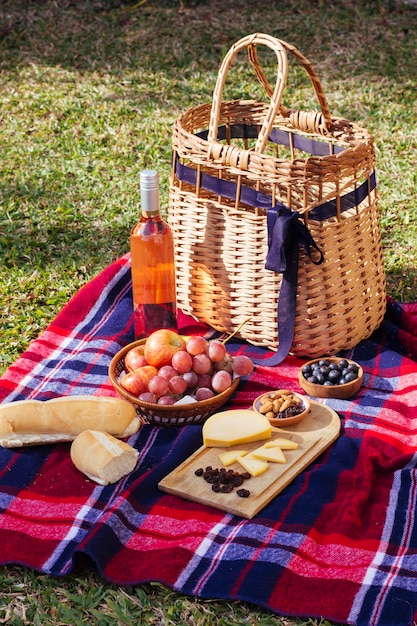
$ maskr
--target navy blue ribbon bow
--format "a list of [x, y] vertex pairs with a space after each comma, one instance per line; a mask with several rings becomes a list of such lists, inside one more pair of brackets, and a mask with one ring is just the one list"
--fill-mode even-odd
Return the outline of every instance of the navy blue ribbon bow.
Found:
[[[270, 208], [267, 213], [268, 245], [269, 249], [265, 265], [266, 269], [282, 274], [282, 278], [277, 307], [278, 331], [279, 344], [277, 352], [272, 354], [269, 358], [261, 360], [263, 364], [276, 365], [283, 361], [289, 353], [293, 341], [294, 333], [296, 297], [298, 278], [299, 248], [303, 247], [312, 262], [317, 265], [323, 262], [323, 254], [317, 245], [299, 213], [291, 210], [283, 204], [278, 203], [275, 207]], [[314, 249], [317, 254], [313, 255]]]

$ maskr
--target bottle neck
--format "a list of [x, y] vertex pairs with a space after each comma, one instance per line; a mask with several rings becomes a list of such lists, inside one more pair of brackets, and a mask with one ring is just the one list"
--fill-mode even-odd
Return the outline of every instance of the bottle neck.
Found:
[[159, 216], [160, 212], [159, 190], [155, 190], [149, 191], [150, 190], [143, 191], [142, 189], [141, 194], [141, 201], [142, 215], [146, 217], [155, 217]]
[[155, 170], [145, 170], [141, 172], [140, 183], [141, 201], [142, 211], [142, 215], [146, 217], [157, 217], [160, 213], [159, 179], [158, 174]]
[[161, 217], [160, 213], [153, 213], [149, 214], [145, 212], [142, 209], [141, 218], [141, 223], [146, 222], [158, 222], [162, 221], [162, 217]]

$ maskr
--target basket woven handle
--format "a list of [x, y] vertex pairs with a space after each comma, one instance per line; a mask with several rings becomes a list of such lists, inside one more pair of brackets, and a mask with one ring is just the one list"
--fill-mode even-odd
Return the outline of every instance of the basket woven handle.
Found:
[[[289, 117], [293, 126], [302, 131], [307, 132], [326, 133], [332, 124], [332, 120], [326, 97], [323, 91], [319, 78], [309, 60], [293, 45], [283, 41], [279, 40], [283, 47], [294, 56], [307, 73], [310, 79], [320, 107], [321, 112], [314, 112], [296, 111], [288, 109], [281, 104], [280, 109], [281, 114]], [[259, 80], [264, 87], [268, 95], [272, 96], [273, 90], [266, 77], [257, 57], [256, 43], [252, 43], [248, 48], [248, 56]]]
[[[326, 100], [319, 80], [309, 61], [293, 46], [271, 36], [261, 33], [255, 33], [241, 39], [232, 45], [221, 64], [214, 92], [207, 139], [211, 143], [216, 142], [218, 129], [223, 91], [228, 72], [237, 54], [243, 49], [247, 48], [249, 58], [255, 70], [257, 77], [266, 90], [271, 101], [256, 142], [254, 150], [258, 152], [263, 152], [265, 148], [277, 114], [290, 115], [291, 121], [295, 128], [319, 132], [326, 132], [331, 123], [331, 117]], [[312, 82], [321, 109], [321, 113], [292, 112], [285, 108], [281, 103], [288, 75], [288, 51], [293, 53], [306, 70]], [[273, 89], [269, 83], [259, 63], [256, 51], [257, 44], [263, 44], [275, 52], [277, 59], [277, 69], [276, 82]]]

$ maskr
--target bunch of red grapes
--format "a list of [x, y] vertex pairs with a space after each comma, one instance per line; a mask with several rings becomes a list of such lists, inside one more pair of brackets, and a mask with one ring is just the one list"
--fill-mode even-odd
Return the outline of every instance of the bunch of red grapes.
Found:
[[[146, 388], [138, 395], [139, 399], [145, 402], [163, 405], [172, 405], [185, 396], [190, 396], [197, 401], [207, 400], [228, 389], [232, 384], [235, 378], [249, 375], [254, 367], [252, 360], [245, 355], [231, 356], [227, 351], [225, 344], [219, 340], [208, 340], [201, 336], [193, 336], [188, 338], [183, 349], [180, 349], [173, 354], [170, 364], [165, 364], [158, 368], [146, 365], [139, 369], [147, 368], [148, 378]], [[121, 384], [127, 388], [124, 384], [122, 377]]]

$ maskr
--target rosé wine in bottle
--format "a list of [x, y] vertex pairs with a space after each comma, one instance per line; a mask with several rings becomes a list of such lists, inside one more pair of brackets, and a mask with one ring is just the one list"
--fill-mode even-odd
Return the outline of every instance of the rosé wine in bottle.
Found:
[[140, 222], [131, 230], [130, 241], [134, 314], [134, 331], [136, 339], [144, 338], [156, 330], [162, 328], [177, 329], [176, 308], [176, 292], [173, 235], [170, 227], [162, 218], [160, 214], [159, 187], [159, 177], [157, 172], [153, 170], [144, 170], [140, 176], [141, 201], [142, 205], [142, 216]]

